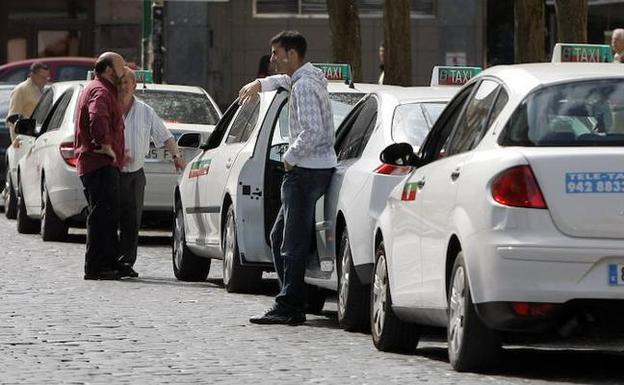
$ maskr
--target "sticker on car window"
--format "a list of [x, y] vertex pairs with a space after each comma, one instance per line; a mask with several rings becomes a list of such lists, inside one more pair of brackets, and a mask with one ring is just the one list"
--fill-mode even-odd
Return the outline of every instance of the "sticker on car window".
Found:
[[211, 163], [211, 159], [203, 159], [205, 160], [201, 160], [193, 162], [189, 171], [189, 178], [197, 177], [202, 176], [208, 174], [209, 168]]
[[566, 183], [566, 193], [624, 193], [624, 172], [573, 172], [571, 173], [566, 173], [565, 181]]

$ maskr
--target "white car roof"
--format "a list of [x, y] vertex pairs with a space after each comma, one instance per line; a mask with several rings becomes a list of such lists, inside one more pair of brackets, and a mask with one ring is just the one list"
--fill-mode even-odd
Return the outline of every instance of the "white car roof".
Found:
[[179, 92], [183, 92], [203, 94], [203, 90], [200, 87], [183, 85], [159, 84], [137, 82], [137, 90], [145, 89], [154, 90], [158, 90]]
[[382, 103], [386, 103], [401, 104], [410, 102], [437, 101], [448, 101], [458, 92], [461, 87], [447, 86], [441, 86], [437, 87], [398, 87], [391, 89], [383, 89], [373, 92], [376, 95], [381, 99]]
[[549, 85], [574, 80], [574, 81], [607, 78], [620, 77], [624, 78], [624, 73], [622, 64], [607, 63], [533, 63], [529, 64], [505, 65], [496, 66], [489, 68], [478, 75], [473, 79], [478, 79], [488, 76], [492, 76], [502, 80], [512, 93], [521, 94], [525, 94], [537, 87], [544, 85]]

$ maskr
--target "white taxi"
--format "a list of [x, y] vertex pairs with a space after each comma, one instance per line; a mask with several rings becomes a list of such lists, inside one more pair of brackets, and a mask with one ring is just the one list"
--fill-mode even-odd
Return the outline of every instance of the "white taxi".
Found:
[[416, 167], [392, 192], [371, 239], [376, 250], [371, 301], [372, 340], [379, 350], [414, 350], [419, 340], [419, 325], [447, 326], [450, 364], [457, 370], [480, 370], [497, 364], [505, 332], [546, 332], [557, 330], [560, 335], [569, 334], [584, 325], [606, 327], [621, 325], [621, 310], [624, 297], [624, 167], [624, 76], [621, 65], [598, 63], [564, 63], [560, 61], [593, 61], [611, 55], [608, 46], [560, 46], [553, 63], [499, 66], [488, 69], [470, 81], [447, 106], [416, 155], [408, 143], [390, 145], [381, 154], [382, 163]]
[[[259, 98], [240, 106], [235, 101], [225, 113], [207, 142], [202, 146], [203, 152], [190, 161], [181, 178], [175, 192], [175, 216], [172, 257], [174, 274], [179, 280], [194, 281], [205, 280], [209, 271], [211, 258], [223, 259], [223, 279], [225, 288], [229, 291], [247, 291], [257, 286], [263, 271], [273, 269], [269, 234], [281, 204], [280, 188], [284, 171], [282, 157], [288, 146], [288, 91], [281, 89], [276, 91], [261, 93]], [[329, 83], [328, 87], [336, 128], [353, 107], [365, 94], [356, 85], [351, 87], [340, 81]]]
[[336, 148], [338, 164], [326, 193], [317, 205], [317, 254], [307, 260], [306, 282], [314, 286], [338, 292], [337, 305], [339, 324], [347, 331], [366, 330], [369, 326], [368, 317], [371, 279], [374, 261], [373, 245], [368, 239], [392, 189], [411, 171], [410, 167], [399, 167], [380, 163], [379, 154], [387, 146], [396, 142], [408, 142], [417, 150], [448, 101], [456, 94], [460, 86], [481, 70], [475, 67], [435, 67], [430, 87], [386, 87], [371, 93], [357, 104], [337, 131]]

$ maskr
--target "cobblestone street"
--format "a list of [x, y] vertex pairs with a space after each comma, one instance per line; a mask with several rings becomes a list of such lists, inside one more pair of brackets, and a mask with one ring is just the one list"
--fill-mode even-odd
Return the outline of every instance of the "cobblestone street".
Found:
[[619, 353], [603, 351], [539, 350], [524, 348], [507, 349], [503, 366], [495, 373], [483, 375], [454, 372], [448, 363], [445, 344], [434, 338], [425, 339], [413, 356], [376, 352], [369, 335], [344, 332], [337, 327], [334, 302], [327, 303], [323, 316], [309, 316], [304, 327], [250, 325], [248, 318], [269, 306], [276, 289], [276, 281], [268, 279], [262, 293], [254, 295], [228, 294], [221, 286], [221, 264], [213, 261], [209, 281], [202, 283], [177, 282], [172, 273], [169, 240], [163, 233], [148, 233], [142, 238], [136, 268], [141, 278], [121, 281], [83, 281], [84, 236], [73, 230], [67, 243], [42, 242], [39, 236], [16, 234], [15, 223], [1, 216], [0, 228], [4, 262], [0, 268], [0, 383], [50, 383], [246, 383], [294, 384], [303, 383], [349, 384], [428, 383], [435, 384], [624, 383], [621, 347]]

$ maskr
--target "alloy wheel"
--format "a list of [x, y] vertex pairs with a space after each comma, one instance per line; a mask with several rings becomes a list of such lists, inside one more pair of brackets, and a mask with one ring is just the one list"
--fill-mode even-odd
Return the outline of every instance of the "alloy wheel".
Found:
[[375, 271], [373, 286], [373, 315], [372, 313], [373, 320], [372, 324], [374, 329], [373, 332], [378, 336], [383, 333], [384, 324], [386, 316], [387, 286], [388, 284], [385, 257], [382, 253], [379, 257]]
[[458, 266], [453, 279], [450, 297], [449, 312], [449, 350], [453, 352], [457, 353], [461, 347], [462, 340], [464, 332], [465, 306], [465, 301], [466, 289], [464, 267]]
[[225, 248], [223, 264], [223, 281], [225, 285], [231, 280], [231, 274], [234, 262], [235, 234], [234, 223], [233, 216], [229, 215], [227, 219], [226, 230]]

